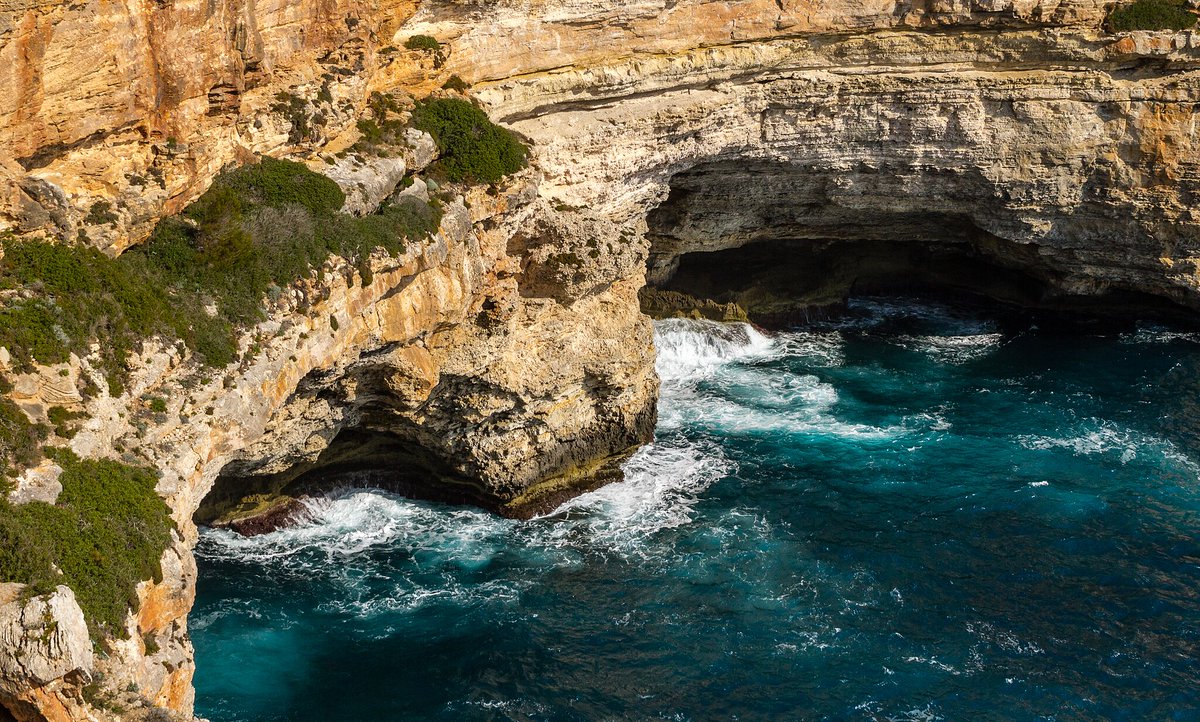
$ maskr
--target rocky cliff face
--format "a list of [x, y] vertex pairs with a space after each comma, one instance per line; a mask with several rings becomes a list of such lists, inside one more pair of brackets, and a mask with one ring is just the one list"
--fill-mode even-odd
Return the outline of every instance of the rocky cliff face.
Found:
[[[86, 359], [13, 377], [16, 400], [36, 418], [54, 404], [83, 409], [89, 417], [70, 445], [80, 455], [106, 456], [121, 447], [157, 466], [180, 533], [164, 557], [164, 580], [143, 584], [139, 611], [107, 660], [87, 656], [67, 593], [37, 603], [0, 595], [0, 621], [47, 614], [66, 638], [40, 650], [36, 626], [14, 621], [0, 641], [42, 661], [0, 667], [0, 703], [21, 720], [114, 717], [81, 696], [88, 677], [115, 694], [132, 687], [150, 703], [190, 715], [192, 666], [186, 623], [195, 585], [193, 514], [206, 502], [301, 481], [314, 469], [336, 472], [373, 457], [407, 460], [420, 471], [421, 493], [469, 500], [518, 513], [570, 493], [602, 462], [649, 438], [656, 392], [649, 322], [637, 309], [643, 279], [667, 285], [704, 254], [787, 243], [789, 265], [840, 258], [837, 243], [953, 245], [1002, 268], [1037, 278], [1041, 295], [1103, 297], [1122, 290], [1200, 309], [1198, 220], [1193, 209], [1200, 169], [1193, 114], [1200, 97], [1197, 39], [1191, 32], [1107, 35], [1098, 28], [1110, 3], [1087, 0], [808, 1], [554, 2], [533, 3], [82, 4], [0, 4], [0, 185], [0, 228], [89, 242], [113, 254], [143, 238], [157, 219], [196, 197], [222, 165], [260, 152], [302, 158], [345, 184], [357, 209], [378, 202], [398, 180], [395, 164], [352, 165], [335, 158], [358, 137], [353, 125], [371, 89], [424, 93], [457, 73], [497, 117], [532, 141], [534, 166], [493, 193], [476, 188], [451, 204], [439, 235], [395, 258], [375, 256], [367, 284], [350, 265], [331, 260], [323, 279], [293, 290], [242, 342], [262, 349], [245, 363], [206, 376], [175, 348], [146, 347], [125, 395], [83, 402], [78, 390]], [[55, 467], [48, 464], [24, 474], [19, 499], [55, 497]], [[430, 34], [447, 46], [441, 56], [402, 49], [405, 38]], [[814, 288], [806, 303], [844, 292], [862, 270], [853, 266], [840, 286]], [[171, 400], [165, 414], [141, 407], [147, 393]]]
[[[1197, 308], [1197, 217], [1193, 208], [1200, 148], [1193, 126], [1198, 83], [1194, 34], [1109, 36], [1084, 28], [1041, 28], [1011, 7], [1008, 12], [960, 20], [928, 30], [895, 29], [736, 43], [653, 57], [634, 57], [585, 68], [570, 67], [494, 83], [481, 92], [522, 132], [539, 142], [539, 156], [549, 179], [542, 192], [569, 204], [623, 220], [649, 217], [650, 282], [669, 283], [682, 257], [765, 241], [877, 241], [960, 242], [999, 265], [1032, 274], [1063, 298], [1137, 291]], [[1046, 17], [1088, 17], [1088, 8], [1061, 8]], [[989, 23], [987, 32], [964, 23]]]

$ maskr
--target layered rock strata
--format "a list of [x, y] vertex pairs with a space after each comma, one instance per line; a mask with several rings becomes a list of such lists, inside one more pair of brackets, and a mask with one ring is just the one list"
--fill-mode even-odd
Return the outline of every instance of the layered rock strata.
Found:
[[[998, 265], [1031, 274], [1062, 296], [1102, 296], [1118, 290], [1150, 294], [1194, 309], [1200, 307], [1197, 267], [1200, 235], [1193, 199], [1198, 189], [1200, 148], [1192, 123], [1200, 85], [1193, 35], [1112, 39], [1087, 33], [1023, 29], [994, 33], [884, 31], [867, 34], [747, 43], [516, 79], [484, 91], [520, 131], [540, 142], [540, 159], [552, 182], [543, 191], [573, 206], [597, 208], [620, 220], [649, 217], [650, 282], [668, 283], [685, 254], [719, 251], [761, 241], [860, 241], [961, 243]], [[595, 100], [573, 102], [586, 90]]]

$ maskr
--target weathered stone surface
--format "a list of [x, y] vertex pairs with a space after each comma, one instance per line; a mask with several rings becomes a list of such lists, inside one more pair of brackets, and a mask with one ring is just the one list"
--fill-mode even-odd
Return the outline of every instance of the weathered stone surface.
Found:
[[345, 194], [346, 198], [343, 208], [344, 212], [360, 216], [374, 211], [395, 189], [406, 173], [407, 167], [403, 158], [397, 157], [362, 157], [355, 155], [348, 155], [326, 168], [317, 169], [335, 181]]
[[[1200, 78], [1182, 59], [1195, 56], [1188, 33], [1175, 44], [1178, 70], [1132, 81], [1109, 66], [1110, 48], [1096, 38], [1016, 30], [980, 41], [971, 35], [891, 32], [816, 41], [800, 39], [692, 51], [682, 55], [614, 62], [601, 69], [570, 70], [498, 83], [483, 93], [500, 108], [513, 108], [513, 126], [538, 142], [544, 195], [619, 225], [634, 224], [661, 205], [651, 220], [651, 281], [669, 277], [680, 254], [724, 249], [771, 238], [927, 240], [958, 224], [1026, 250], [1008, 252], [1008, 262], [1036, 269], [1064, 292], [1095, 295], [1114, 290], [1137, 290], [1200, 309], [1200, 221], [1190, 201], [1200, 187], [1200, 143], [1190, 129]], [[573, 102], [586, 87], [590, 100]], [[1013, 57], [1027, 58], [1028, 68], [1014, 63]]]
[[70, 588], [62, 585], [48, 595], [24, 598], [20, 584], [0, 584], [0, 648], [4, 653], [0, 655], [0, 704], [12, 712], [20, 722], [32, 720], [59, 722], [82, 719], [86, 706], [71, 694], [78, 679], [89, 680], [94, 664], [91, 642], [83, 615]]

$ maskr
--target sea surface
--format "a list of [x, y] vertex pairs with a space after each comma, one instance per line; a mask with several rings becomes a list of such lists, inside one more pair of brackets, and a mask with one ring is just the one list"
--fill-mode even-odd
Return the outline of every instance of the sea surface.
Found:
[[374, 490], [344, 490], [310, 503], [311, 523], [247, 540], [219, 530], [201, 533], [199, 596], [189, 622], [197, 659], [197, 713], [213, 720], [1200, 720], [1200, 336], [1147, 325], [1123, 334], [1067, 336], [997, 321], [986, 314], [900, 299], [871, 298], [854, 302], [850, 318], [768, 337], [744, 325], [672, 320], [655, 324], [663, 389], [657, 439], [626, 462], [626, 478], [528, 523], [502, 519], [474, 509], [417, 502]]

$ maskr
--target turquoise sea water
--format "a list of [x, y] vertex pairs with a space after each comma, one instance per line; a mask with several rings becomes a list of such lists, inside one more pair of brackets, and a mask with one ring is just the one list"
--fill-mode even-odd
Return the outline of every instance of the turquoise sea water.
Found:
[[768, 338], [746, 327], [674, 320], [656, 325], [663, 390], [657, 439], [627, 462], [627, 481], [593, 492], [538, 520], [515, 523], [476, 510], [410, 501], [377, 491], [347, 490], [311, 504], [312, 523], [250, 540], [207, 530], [201, 540], [199, 596], [190, 621], [197, 659], [197, 712], [215, 722], [234, 720], [1099, 720], [1200, 720], [1200, 336], [1147, 327], [1127, 335], [1066, 337], [1013, 327], [941, 306], [889, 299], [856, 301], [854, 318]]

